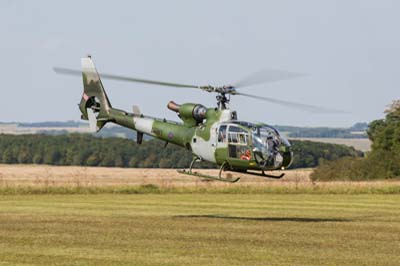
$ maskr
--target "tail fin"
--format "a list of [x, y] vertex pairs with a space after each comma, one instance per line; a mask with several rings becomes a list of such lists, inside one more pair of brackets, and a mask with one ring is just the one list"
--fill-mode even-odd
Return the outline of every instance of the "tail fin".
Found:
[[98, 131], [109, 121], [110, 110], [112, 107], [103, 86], [98, 73], [91, 58], [87, 57], [81, 59], [83, 82], [84, 90], [82, 98], [79, 107], [82, 114], [81, 118], [85, 120], [89, 120], [91, 127]]

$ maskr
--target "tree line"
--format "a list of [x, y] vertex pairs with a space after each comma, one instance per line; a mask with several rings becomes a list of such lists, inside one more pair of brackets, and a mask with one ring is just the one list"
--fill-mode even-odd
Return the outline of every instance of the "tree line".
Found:
[[[60, 165], [93, 166], [116, 167], [159, 168], [183, 168], [188, 167], [192, 158], [192, 153], [180, 147], [170, 144], [165, 147], [165, 143], [155, 139], [145, 141], [140, 145], [129, 139], [112, 137], [108, 138], [96, 137], [89, 134], [72, 134], [52, 136], [39, 134], [37, 135], [6, 135], [2, 134], [0, 137], [0, 163], [13, 164], [37, 164]], [[332, 160], [347, 156], [355, 157], [363, 155], [353, 148], [341, 145], [320, 143], [305, 141], [293, 141], [294, 160], [292, 168], [316, 167], [323, 160]], [[216, 166], [210, 164], [203, 164], [202, 168], [211, 168]]]
[[368, 123], [355, 123], [352, 127], [348, 128], [340, 128], [318, 127], [305, 127], [283, 126], [276, 126], [277, 129], [282, 132], [287, 132], [287, 136], [291, 138], [350, 138], [348, 139], [357, 138], [367, 138], [367, 134], [366, 131], [368, 127]]

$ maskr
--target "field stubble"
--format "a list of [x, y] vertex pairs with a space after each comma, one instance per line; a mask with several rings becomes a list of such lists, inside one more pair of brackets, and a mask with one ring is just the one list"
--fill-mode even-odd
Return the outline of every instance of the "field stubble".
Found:
[[[309, 177], [313, 169], [288, 170], [283, 178], [279, 180], [236, 173], [232, 176], [240, 176], [241, 180], [236, 184], [214, 181], [209, 181], [196, 177], [179, 174], [175, 169], [137, 169], [90, 167], [27, 165], [0, 165], [0, 193], [7, 194], [43, 193], [52, 192], [56, 194], [77, 193], [105, 193], [178, 192], [200, 192], [251, 193], [263, 192], [288, 193], [382, 193], [390, 194], [400, 193], [400, 180], [358, 181], [312, 182]], [[211, 175], [218, 176], [218, 170], [202, 170], [197, 171]]]

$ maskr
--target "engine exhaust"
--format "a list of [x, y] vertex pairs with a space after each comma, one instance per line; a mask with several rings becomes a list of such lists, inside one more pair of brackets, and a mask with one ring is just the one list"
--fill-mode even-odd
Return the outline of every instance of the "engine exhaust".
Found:
[[171, 101], [167, 104], [167, 108], [173, 111], [178, 113], [180, 108], [180, 105], [174, 102], [175, 101]]

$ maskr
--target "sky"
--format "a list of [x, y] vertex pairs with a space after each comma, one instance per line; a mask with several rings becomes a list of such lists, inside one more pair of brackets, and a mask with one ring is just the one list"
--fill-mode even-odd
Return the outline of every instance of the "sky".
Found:
[[[18, 121], [29, 122], [79, 120], [80, 114], [77, 106], [82, 94], [81, 78], [58, 75], [51, 69], [55, 66], [80, 69], [80, 58], [90, 53], [99, 72], [111, 73], [143, 78], [199, 85], [220, 85], [233, 83], [250, 74], [268, 68], [304, 73], [305, 77], [244, 88], [242, 92], [348, 111], [348, 114], [332, 114], [312, 113], [238, 96], [233, 97], [230, 107], [237, 111], [240, 120], [261, 121], [270, 124], [304, 126], [350, 126], [357, 122], [367, 122], [383, 117], [386, 106], [394, 100], [400, 98], [400, 0], [346, 0], [214, 1], [210, 0], [194, 1], [185, 0], [155, 1], [34, 1], [2, 0], [0, 4], [0, 121]], [[173, 100], [178, 103], [193, 102], [212, 107], [216, 105], [215, 95], [193, 89], [172, 88], [102, 80], [113, 107], [130, 111], [137, 104], [145, 115], [177, 120], [176, 114], [166, 109], [168, 101]]]

